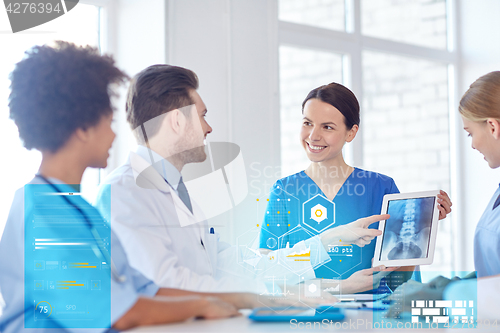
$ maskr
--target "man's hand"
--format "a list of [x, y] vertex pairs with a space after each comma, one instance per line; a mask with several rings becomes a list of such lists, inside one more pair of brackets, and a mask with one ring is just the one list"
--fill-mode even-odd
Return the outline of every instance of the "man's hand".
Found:
[[368, 226], [374, 223], [382, 220], [386, 220], [390, 218], [390, 214], [384, 214], [382, 215], [375, 215], [359, 219], [346, 225], [344, 225], [329, 229], [320, 234], [321, 241], [325, 248], [328, 249], [328, 245], [341, 244], [354, 244], [360, 247], [362, 247], [368, 244], [376, 237], [383, 233], [377, 229], [369, 229]]
[[198, 316], [199, 318], [210, 319], [217, 319], [237, 316], [241, 315], [236, 307], [232, 304], [225, 302], [220, 299], [216, 297], [207, 297], [204, 299], [207, 305], [202, 306], [200, 314]]

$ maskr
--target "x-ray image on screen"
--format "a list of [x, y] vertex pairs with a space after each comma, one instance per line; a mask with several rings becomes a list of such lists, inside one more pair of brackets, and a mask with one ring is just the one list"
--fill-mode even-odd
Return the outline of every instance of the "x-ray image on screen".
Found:
[[391, 216], [386, 222], [384, 232], [380, 260], [395, 260], [425, 258], [428, 256], [428, 250], [435, 197], [426, 197], [424, 198], [393, 200], [389, 201], [387, 213]]

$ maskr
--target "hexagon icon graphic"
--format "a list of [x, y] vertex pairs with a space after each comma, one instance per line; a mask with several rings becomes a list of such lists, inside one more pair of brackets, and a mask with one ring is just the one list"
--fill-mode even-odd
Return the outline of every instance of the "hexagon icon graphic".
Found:
[[318, 223], [318, 224], [327, 219], [327, 213], [328, 213], [326, 208], [319, 204], [317, 204], [317, 205], [311, 208], [311, 219], [312, 219]]
[[324, 279], [308, 280], [309, 276], [300, 276], [299, 279], [303, 282], [297, 285], [302, 288], [300, 294], [299, 294], [301, 306], [303, 307], [307, 307], [316, 311], [316, 313], [322, 313], [329, 310], [333, 307], [333, 303], [330, 303], [330, 305], [323, 305], [319, 307], [313, 303], [311, 303], [311, 297], [316, 298], [323, 298], [325, 293], [332, 293], [336, 296], [338, 295], [342, 295], [342, 289], [340, 285], [342, 281], [340, 278], [340, 275], [335, 275], [333, 279]]
[[309, 297], [321, 297], [321, 280], [311, 280], [304, 282], [304, 284], [305, 289], [304, 290], [304, 295], [306, 298]]
[[334, 203], [323, 196], [319, 194], [303, 203], [303, 215], [302, 224], [318, 234], [335, 224], [335, 203]]

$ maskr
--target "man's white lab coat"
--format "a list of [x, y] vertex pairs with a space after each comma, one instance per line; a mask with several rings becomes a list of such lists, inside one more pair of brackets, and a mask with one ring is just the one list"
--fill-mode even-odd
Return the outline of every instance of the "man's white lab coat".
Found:
[[[111, 185], [111, 227], [117, 235], [126, 251], [130, 264], [161, 287], [166, 287], [200, 291], [246, 291], [264, 293], [272, 287], [267, 288], [265, 283], [250, 272], [237, 264], [238, 249], [218, 240], [218, 233], [210, 234], [207, 223], [198, 205], [192, 201], [193, 213], [191, 213], [175, 192], [149, 163], [136, 153], [131, 152], [128, 161], [109, 175], [101, 186]], [[275, 276], [287, 276], [290, 284], [299, 282], [299, 276], [283, 266], [275, 265], [269, 269], [268, 256], [263, 256], [261, 261], [257, 266], [267, 270]], [[299, 262], [298, 269], [306, 279], [315, 277], [310, 262]], [[279, 250], [283, 253], [309, 250], [312, 246], [305, 242], [300, 242], [292, 248]], [[321, 246], [320, 251], [321, 262], [331, 260], [325, 250]], [[101, 200], [102, 188], [96, 200]], [[193, 220], [203, 222], [193, 223]]]

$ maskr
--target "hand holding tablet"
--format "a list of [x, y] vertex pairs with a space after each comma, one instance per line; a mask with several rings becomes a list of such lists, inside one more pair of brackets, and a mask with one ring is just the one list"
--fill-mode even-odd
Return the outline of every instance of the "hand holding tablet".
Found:
[[439, 216], [438, 201], [437, 203], [439, 191], [428, 191], [402, 194], [390, 194], [384, 196], [382, 208], [382, 214], [390, 214], [390, 218], [384, 221], [379, 224], [379, 229], [383, 235], [377, 239], [373, 266], [384, 265], [388, 267], [399, 266], [410, 266], [431, 264], [433, 260], [437, 227], [437, 221]]

